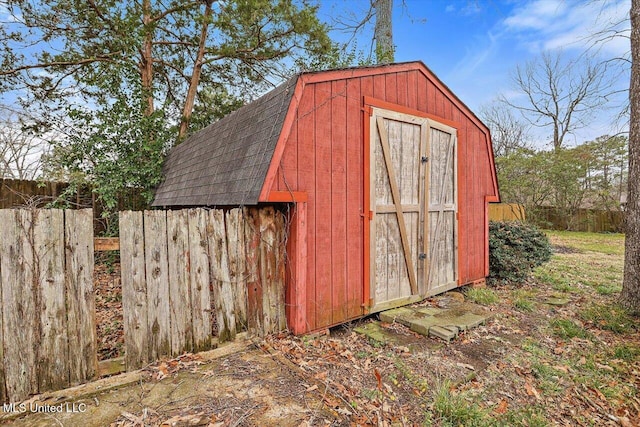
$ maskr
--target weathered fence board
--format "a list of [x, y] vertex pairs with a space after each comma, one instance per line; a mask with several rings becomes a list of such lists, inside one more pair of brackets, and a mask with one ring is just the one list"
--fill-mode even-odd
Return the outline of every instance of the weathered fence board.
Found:
[[65, 210], [65, 270], [67, 314], [69, 343], [70, 383], [76, 385], [96, 376], [97, 372], [97, 344], [95, 320], [95, 297], [93, 291], [94, 256], [93, 243], [93, 214], [91, 209]]
[[201, 209], [189, 209], [188, 218], [190, 273], [189, 283], [190, 287], [192, 321], [193, 327], [193, 352], [210, 349], [212, 335], [210, 278], [207, 221], [208, 217], [207, 212]]
[[18, 401], [32, 394], [65, 387], [95, 377], [97, 370], [97, 352], [93, 287], [93, 238], [92, 215], [90, 210], [72, 211], [24, 209], [20, 210], [0, 210], [0, 232], [3, 236], [0, 246], [1, 333], [0, 346], [0, 397], [5, 401]]
[[8, 399], [21, 399], [37, 391], [36, 363], [36, 333], [39, 328], [33, 290], [33, 269], [34, 265], [33, 246], [33, 224], [30, 211], [22, 210], [1, 211], [0, 224], [3, 224], [2, 241], [2, 262], [0, 268], [2, 276], [2, 298], [4, 337], [4, 362]]
[[149, 360], [157, 360], [160, 356], [171, 354], [170, 306], [169, 297], [168, 256], [166, 211], [144, 211], [144, 233], [147, 291], [147, 330], [149, 337]]
[[148, 354], [147, 304], [147, 283], [145, 275], [145, 252], [143, 234], [143, 212], [126, 211], [120, 214], [120, 234], [128, 237], [121, 239], [121, 250], [128, 255], [121, 258], [121, 277], [126, 279], [129, 286], [123, 286], [122, 293], [124, 332], [126, 338], [125, 361], [127, 367], [138, 368], [149, 361]]
[[227, 244], [227, 236], [225, 228], [224, 212], [221, 210], [213, 210], [209, 212], [212, 230], [212, 234], [209, 243], [209, 251], [212, 270], [215, 306], [217, 317], [217, 329], [219, 340], [221, 341], [234, 340], [236, 333], [236, 323], [234, 309], [234, 295], [230, 280]]
[[171, 335], [171, 344], [172, 354], [176, 355], [184, 351], [192, 351], [193, 340], [189, 282], [190, 276], [189, 272], [188, 219], [186, 210], [167, 211], [168, 247], [169, 273], [169, 292]]
[[233, 286], [236, 326], [236, 330], [245, 330], [247, 327], [247, 303], [246, 266], [244, 229], [242, 209], [236, 208], [226, 212], [227, 245], [229, 262], [229, 279]]
[[64, 233], [64, 214], [62, 210], [42, 210], [38, 212], [34, 228], [34, 247], [36, 254], [39, 280], [36, 284], [40, 293], [39, 297], [41, 338], [37, 364], [38, 390], [56, 390], [65, 387], [68, 383], [69, 370], [68, 345], [65, 292], [65, 275], [64, 240], [60, 238]]
[[247, 306], [247, 323], [249, 331], [264, 331], [263, 298], [259, 260], [261, 243], [259, 211], [251, 209], [245, 209], [245, 224], [244, 228], [245, 232], [246, 250], [247, 286], [248, 297]]

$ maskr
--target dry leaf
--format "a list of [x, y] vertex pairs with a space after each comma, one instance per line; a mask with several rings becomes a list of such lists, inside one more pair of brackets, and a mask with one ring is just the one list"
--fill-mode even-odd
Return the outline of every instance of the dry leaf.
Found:
[[319, 381], [324, 381], [327, 379], [327, 375], [328, 375], [327, 371], [322, 371], [324, 372], [320, 372], [314, 376], [314, 379], [321, 380]]
[[377, 368], [374, 368], [374, 374], [377, 380], [378, 384], [378, 390], [382, 390], [382, 382], [381, 375]]
[[508, 402], [504, 399], [502, 399], [495, 409], [494, 412], [497, 414], [503, 414], [507, 412]]
[[535, 396], [535, 398], [539, 400], [540, 399], [540, 395], [539, 393], [534, 386], [533, 386], [527, 381], [525, 384], [525, 388], [528, 395], [531, 396]]

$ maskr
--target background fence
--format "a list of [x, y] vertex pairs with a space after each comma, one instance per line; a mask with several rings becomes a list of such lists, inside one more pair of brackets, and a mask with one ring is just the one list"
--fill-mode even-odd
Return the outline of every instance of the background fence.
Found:
[[552, 207], [540, 207], [529, 217], [540, 227], [559, 230], [566, 230], [586, 232], [612, 232], [619, 233], [624, 232], [624, 212], [620, 211], [608, 211], [588, 209], [578, 209], [569, 215], [559, 209]]
[[547, 206], [530, 209], [526, 216], [524, 205], [505, 203], [489, 203], [489, 219], [495, 221], [527, 220], [544, 229], [566, 230], [586, 232], [611, 232], [620, 233], [624, 232], [624, 212], [617, 210], [609, 211], [589, 209], [576, 209], [569, 213], [564, 210]]
[[[120, 217], [120, 236], [122, 296], [126, 369], [131, 370], [164, 356], [212, 348], [214, 335], [221, 341], [233, 339], [239, 330], [249, 330], [258, 335], [286, 329], [284, 293], [286, 230], [285, 215], [271, 207], [224, 210], [196, 209], [168, 211], [121, 212]], [[0, 249], [0, 399], [15, 402], [37, 393], [63, 388], [93, 379], [98, 375], [95, 310], [95, 297], [93, 292], [94, 244], [91, 210], [63, 210], [18, 209], [0, 211], [0, 232], [3, 236]]]
[[526, 220], [525, 209], [523, 205], [516, 204], [510, 203], [489, 203], [489, 219], [493, 221], [511, 221], [518, 220], [522, 221]]

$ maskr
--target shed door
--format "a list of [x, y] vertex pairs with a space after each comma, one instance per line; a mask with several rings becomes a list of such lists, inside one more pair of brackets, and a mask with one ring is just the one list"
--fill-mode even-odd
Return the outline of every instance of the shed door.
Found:
[[371, 209], [373, 216], [370, 226], [370, 266], [372, 311], [381, 310], [390, 306], [401, 305], [419, 297], [425, 291], [424, 280], [423, 262], [419, 257], [425, 252], [424, 237], [426, 163], [421, 160], [427, 154], [427, 138], [428, 124], [427, 119], [374, 108], [370, 124]]
[[403, 305], [457, 286], [457, 248], [456, 139], [455, 130], [424, 118], [374, 108], [370, 123], [370, 179], [372, 220], [370, 224], [370, 299], [371, 311], [379, 311], [390, 307]]
[[428, 231], [428, 253], [427, 290], [426, 295], [434, 295], [456, 287], [458, 279], [457, 238], [457, 175], [456, 134], [455, 129], [430, 121], [429, 136], [429, 159]]

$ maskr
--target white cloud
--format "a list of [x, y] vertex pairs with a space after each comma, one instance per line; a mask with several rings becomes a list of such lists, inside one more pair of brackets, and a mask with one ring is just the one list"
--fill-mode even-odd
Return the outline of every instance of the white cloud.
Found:
[[[627, 19], [630, 6], [629, 0], [589, 1], [535, 0], [515, 9], [501, 23], [504, 31], [517, 37], [521, 46], [533, 53], [560, 48], [567, 49], [578, 49], [582, 50], [594, 44], [594, 34], [611, 29], [623, 30], [629, 25]], [[617, 37], [599, 46], [602, 50], [615, 55], [621, 55], [629, 50], [628, 41], [622, 37]]]

